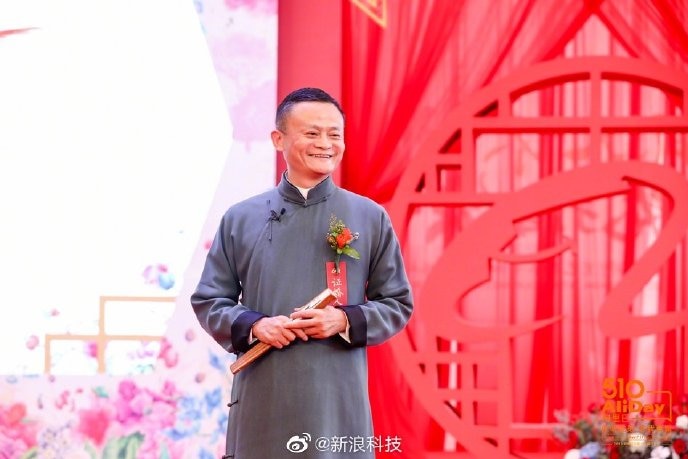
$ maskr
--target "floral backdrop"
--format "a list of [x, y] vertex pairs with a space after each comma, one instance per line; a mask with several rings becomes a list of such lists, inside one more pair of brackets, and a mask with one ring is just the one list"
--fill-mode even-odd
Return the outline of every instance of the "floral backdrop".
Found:
[[671, 420], [658, 421], [639, 414], [626, 418], [623, 423], [615, 421], [605, 414], [604, 405], [590, 404], [586, 412], [574, 416], [565, 410], [556, 410], [554, 414], [558, 422], [553, 431], [554, 437], [567, 449], [564, 459], [630, 459], [663, 458], [680, 459], [688, 457], [688, 396], [682, 395], [671, 408]]
[[[12, 198], [0, 201], [5, 229], [1, 238], [0, 281], [14, 286], [3, 298], [4, 309], [15, 311], [0, 324], [0, 459], [39, 458], [148, 458], [152, 459], [215, 458], [223, 455], [231, 375], [228, 370], [232, 358], [207, 336], [197, 323], [188, 302], [221, 213], [234, 202], [272, 186], [274, 178], [274, 152], [268, 140], [276, 95], [277, 0], [186, 0], [179, 2], [103, 1], [97, 5], [82, 0], [19, 0], [0, 5], [0, 99], [0, 121], [20, 133], [1, 136], [0, 182], [6, 184], [11, 175], [18, 176]], [[40, 137], [20, 130], [27, 122], [57, 126], [42, 146]], [[84, 35], [110, 25], [124, 28], [125, 35], [114, 41]], [[41, 243], [33, 244], [35, 228], [29, 216], [51, 220], [51, 231], [42, 231]], [[48, 74], [59, 67], [64, 71], [39, 88], [27, 74]], [[31, 113], [31, 93], [44, 91], [41, 112]], [[127, 35], [137, 32], [149, 42], [127, 49]], [[76, 55], [71, 68], [52, 56], [55, 52]], [[113, 112], [120, 99], [132, 98], [120, 119]], [[171, 50], [164, 48], [181, 35], [188, 41]], [[30, 212], [35, 200], [45, 213]], [[46, 101], [57, 101], [58, 108], [45, 107]], [[170, 116], [157, 125], [149, 119]], [[114, 88], [123, 81], [129, 81], [130, 87]], [[37, 244], [44, 252], [33, 255]]]
[[[97, 377], [7, 377], [3, 386], [3, 402], [0, 406], [0, 457], [7, 458], [127, 458], [204, 458], [217, 457], [224, 447], [224, 439], [227, 417], [224, 400], [229, 383], [226, 373], [227, 361], [213, 352], [208, 352], [205, 362], [193, 363], [194, 367], [204, 368], [209, 372], [193, 375], [193, 383], [178, 370], [185, 367], [176, 363], [159, 375], [117, 378], [105, 376]], [[161, 360], [159, 365], [166, 367], [166, 363]]]

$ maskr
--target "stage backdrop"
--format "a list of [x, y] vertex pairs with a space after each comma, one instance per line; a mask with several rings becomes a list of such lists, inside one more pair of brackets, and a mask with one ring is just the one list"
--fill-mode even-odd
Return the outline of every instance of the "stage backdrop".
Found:
[[0, 4], [0, 278], [4, 316], [0, 324], [0, 458], [216, 458], [223, 455], [229, 390], [228, 357], [200, 328], [188, 302], [220, 216], [230, 204], [273, 186], [274, 154], [269, 140], [276, 95], [276, 10], [275, 1], [152, 1], [20, 0]]
[[[347, 115], [348, 150], [342, 172], [342, 184], [387, 205], [401, 238], [418, 305], [411, 327], [391, 343], [371, 350], [370, 381], [376, 428], [381, 435], [400, 437], [401, 457], [451, 457], [463, 449], [475, 457], [506, 457], [557, 448], [549, 439], [555, 410], [580, 411], [601, 400], [604, 378], [636, 379], [679, 400], [687, 391], [686, 156], [687, 8], [683, 1], [430, 0], [421, 2], [342, 0], [342, 97]], [[34, 454], [46, 457], [217, 457], [223, 449], [227, 357], [202, 333], [187, 304], [219, 215], [232, 202], [271, 186], [273, 153], [265, 141], [275, 103], [271, 67], [274, 63], [275, 3], [270, 1], [124, 2], [36, 1], [4, 3], [0, 12], [0, 169], [2, 225], [3, 344], [2, 365], [7, 375], [0, 383], [0, 452], [11, 458]], [[249, 177], [246, 170], [265, 171]]]
[[502, 457], [561, 448], [551, 441], [556, 409], [577, 413], [603, 403], [604, 381], [641, 381], [647, 390], [641, 400], [666, 403], [661, 422], [673, 423], [671, 410], [688, 391], [686, 325], [688, 321], [687, 176], [688, 9], [685, 1], [549, 1], [539, 0], [402, 2], [353, 0], [343, 2], [342, 98], [347, 118], [347, 148], [342, 175], [342, 185], [386, 205], [400, 234], [416, 300], [416, 311], [408, 329], [389, 344], [370, 350], [370, 381], [376, 430], [403, 437], [404, 457], [454, 457], [459, 450], [477, 457]]

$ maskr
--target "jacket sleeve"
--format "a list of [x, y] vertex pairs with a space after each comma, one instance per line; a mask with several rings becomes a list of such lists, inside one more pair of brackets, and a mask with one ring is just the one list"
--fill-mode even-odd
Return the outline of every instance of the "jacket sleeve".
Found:
[[406, 273], [399, 243], [392, 227], [391, 222], [386, 212], [382, 210], [379, 225], [379, 239], [371, 255], [369, 276], [366, 291], [366, 302], [358, 305], [351, 305], [343, 307], [350, 324], [349, 335], [351, 346], [377, 345], [384, 342], [403, 329], [410, 318], [413, 307], [412, 293]]
[[237, 275], [233, 254], [233, 241], [226, 214], [221, 222], [211, 247], [210, 247], [199, 283], [191, 298], [192, 307], [202, 327], [226, 350], [234, 353], [245, 352], [249, 347], [249, 335], [252, 325], [265, 315], [248, 308], [238, 302], [241, 295], [241, 284]]

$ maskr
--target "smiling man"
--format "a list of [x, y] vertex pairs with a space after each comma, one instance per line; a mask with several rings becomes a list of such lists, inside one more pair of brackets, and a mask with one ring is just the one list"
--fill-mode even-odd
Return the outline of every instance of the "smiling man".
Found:
[[[236, 375], [231, 392], [226, 458], [245, 459], [288, 458], [298, 451], [301, 458], [374, 457], [375, 448], [367, 389], [366, 346], [382, 343], [400, 331], [408, 321], [412, 311], [412, 297], [397, 239], [385, 210], [373, 201], [336, 186], [330, 177], [344, 155], [344, 117], [339, 103], [320, 88], [303, 88], [290, 93], [278, 106], [272, 139], [276, 150], [282, 153], [288, 166], [277, 188], [232, 206], [223, 217], [207, 258], [201, 280], [190, 301], [201, 324], [213, 338], [229, 352], [242, 355], [259, 340], [276, 348]], [[294, 311], [328, 286], [337, 292], [341, 304], [317, 310]]]

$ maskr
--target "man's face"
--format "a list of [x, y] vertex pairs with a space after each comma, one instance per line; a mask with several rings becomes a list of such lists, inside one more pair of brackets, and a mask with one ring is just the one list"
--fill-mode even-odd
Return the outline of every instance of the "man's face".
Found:
[[290, 182], [298, 186], [308, 188], [314, 186], [332, 173], [341, 161], [345, 148], [343, 137], [344, 121], [340, 112], [333, 104], [322, 102], [301, 102], [294, 105], [286, 117], [284, 131], [276, 130], [272, 132], [272, 139], [277, 151], [283, 152], [287, 167]]

